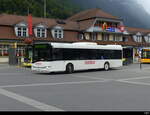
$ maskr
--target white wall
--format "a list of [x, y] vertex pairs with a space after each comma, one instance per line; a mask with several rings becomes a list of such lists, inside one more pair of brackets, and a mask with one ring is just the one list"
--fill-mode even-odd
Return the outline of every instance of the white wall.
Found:
[[8, 63], [8, 57], [0, 57], [0, 63]]

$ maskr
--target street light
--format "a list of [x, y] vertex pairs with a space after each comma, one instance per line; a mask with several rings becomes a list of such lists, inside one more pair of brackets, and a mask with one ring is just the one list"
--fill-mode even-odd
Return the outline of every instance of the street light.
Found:
[[46, 11], [47, 13], [46, 8], [46, 0], [44, 0], [44, 18], [46, 18]]
[[142, 61], [141, 63], [142, 55], [142, 50], [144, 46], [143, 40], [143, 36], [141, 39], [142, 40], [141, 43], [142, 41], [141, 46], [139, 55], [140, 57], [140, 69], [142, 69]]

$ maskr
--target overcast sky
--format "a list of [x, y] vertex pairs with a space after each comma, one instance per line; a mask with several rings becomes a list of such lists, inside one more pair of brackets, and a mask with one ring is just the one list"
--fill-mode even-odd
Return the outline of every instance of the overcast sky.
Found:
[[150, 0], [137, 0], [140, 4], [144, 6], [145, 10], [150, 14]]

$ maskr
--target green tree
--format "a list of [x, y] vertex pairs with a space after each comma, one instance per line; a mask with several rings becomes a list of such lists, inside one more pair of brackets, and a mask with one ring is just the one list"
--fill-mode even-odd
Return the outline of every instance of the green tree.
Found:
[[[16, 14], [19, 15], [27, 15], [29, 11], [34, 16], [39, 17], [43, 17], [44, 15], [44, 0], [0, 0], [0, 13]], [[70, 0], [47, 0], [47, 18], [57, 18], [64, 19], [72, 15], [80, 10], [80, 8], [73, 4], [72, 3]]]

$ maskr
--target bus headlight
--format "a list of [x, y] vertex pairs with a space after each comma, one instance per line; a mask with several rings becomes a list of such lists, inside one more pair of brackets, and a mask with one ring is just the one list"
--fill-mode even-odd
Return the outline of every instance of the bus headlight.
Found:
[[47, 66], [47, 68], [51, 68], [51, 66]]

